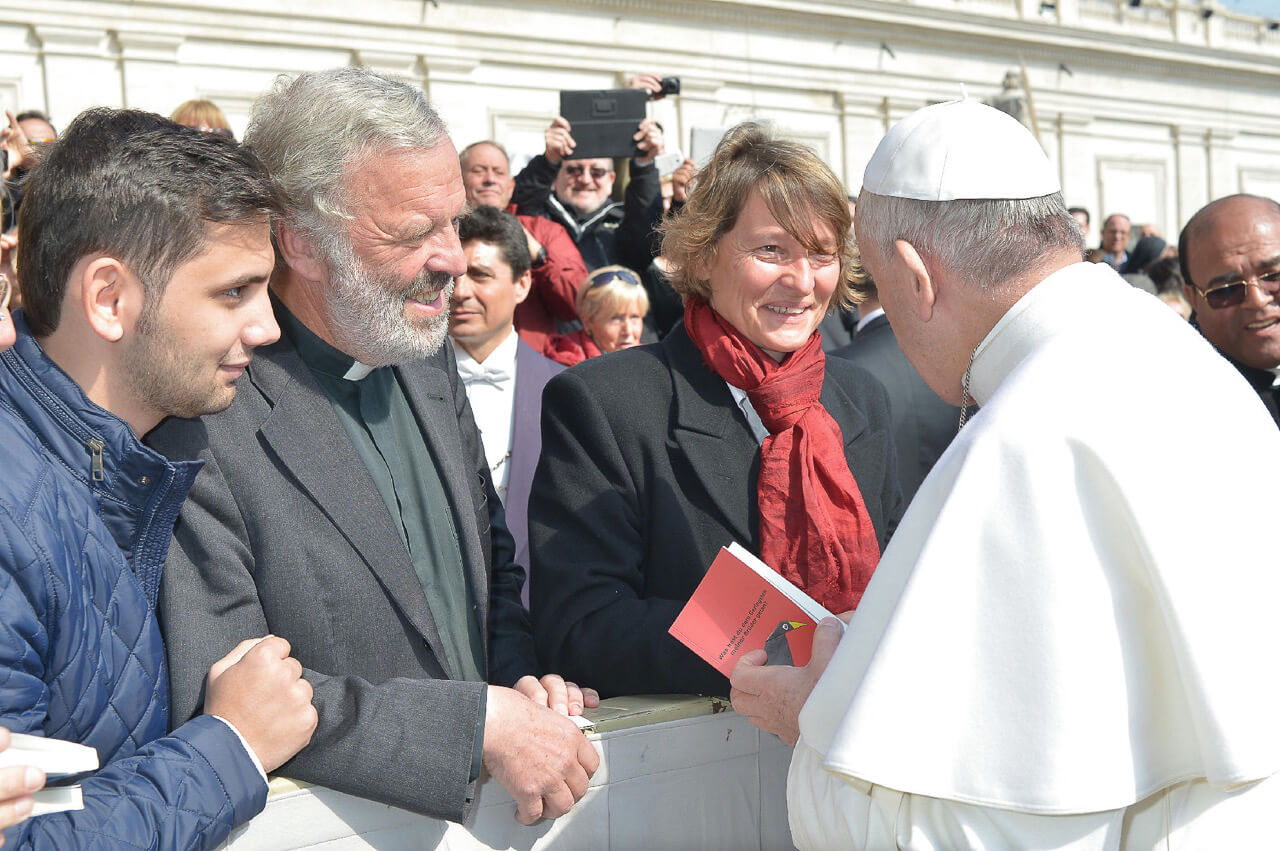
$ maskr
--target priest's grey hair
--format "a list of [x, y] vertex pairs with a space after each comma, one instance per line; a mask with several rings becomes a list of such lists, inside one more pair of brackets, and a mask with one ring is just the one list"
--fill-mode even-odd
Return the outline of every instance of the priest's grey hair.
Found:
[[281, 189], [284, 200], [286, 222], [327, 249], [345, 229], [344, 181], [348, 167], [372, 153], [399, 150], [427, 150], [447, 139], [446, 126], [418, 87], [356, 66], [278, 77], [272, 89], [255, 102], [244, 143], [253, 148]]
[[1084, 254], [1083, 238], [1060, 193], [1030, 199], [926, 201], [880, 195], [863, 190], [859, 196], [855, 214], [861, 241], [873, 243], [882, 257], [890, 257], [896, 240], [909, 241], [927, 262], [936, 263], [958, 279], [992, 290], [1040, 266], [1044, 254], [1069, 249]]

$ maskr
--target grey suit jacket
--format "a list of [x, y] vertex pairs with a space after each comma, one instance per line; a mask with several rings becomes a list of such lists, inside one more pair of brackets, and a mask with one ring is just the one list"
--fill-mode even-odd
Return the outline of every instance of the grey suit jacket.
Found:
[[[529, 571], [528, 509], [531, 486], [541, 450], [541, 402], [544, 387], [551, 378], [565, 370], [564, 366], [543, 356], [522, 340], [517, 345], [513, 430], [505, 506], [508, 525], [515, 542], [515, 561]], [[532, 577], [528, 576], [522, 592], [522, 601], [527, 607]]]
[[[239, 385], [236, 400], [227, 411], [198, 420], [169, 420], [149, 436], [149, 443], [171, 458], [207, 460], [178, 521], [161, 592], [161, 616], [169, 655], [173, 724], [180, 724], [201, 709], [207, 668], [243, 639], [271, 633], [288, 639], [314, 689], [319, 722], [313, 741], [279, 773], [435, 817], [462, 821], [470, 808], [473, 745], [482, 716], [485, 683], [452, 681], [430, 605], [386, 506], [319, 385], [287, 339], [260, 350]], [[448, 492], [462, 554], [487, 639], [490, 681], [505, 685], [536, 670], [527, 614], [519, 601], [521, 570], [511, 561], [513, 548], [450, 348], [445, 345], [435, 357], [396, 369]]]

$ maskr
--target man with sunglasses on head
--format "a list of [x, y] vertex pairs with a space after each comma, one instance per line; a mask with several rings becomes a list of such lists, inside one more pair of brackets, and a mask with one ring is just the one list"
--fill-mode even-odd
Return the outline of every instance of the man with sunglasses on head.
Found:
[[1194, 311], [1192, 320], [1204, 336], [1231, 362], [1258, 394], [1273, 419], [1280, 425], [1280, 204], [1268, 198], [1241, 194], [1215, 200], [1196, 213], [1184, 228], [1178, 244], [1185, 294]]

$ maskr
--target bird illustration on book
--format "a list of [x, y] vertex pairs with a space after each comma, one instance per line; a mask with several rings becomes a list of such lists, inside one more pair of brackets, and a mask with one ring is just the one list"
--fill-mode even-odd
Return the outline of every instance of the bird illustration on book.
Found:
[[810, 625], [797, 621], [781, 621], [766, 640], [764, 647], [767, 655], [766, 665], [784, 665], [791, 666], [795, 664], [790, 641], [790, 633], [796, 630]]

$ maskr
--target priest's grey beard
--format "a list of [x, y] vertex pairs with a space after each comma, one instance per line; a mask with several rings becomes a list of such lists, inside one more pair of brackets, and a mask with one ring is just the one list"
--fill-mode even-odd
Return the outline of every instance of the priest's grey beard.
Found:
[[[330, 272], [330, 287], [326, 297], [333, 322], [333, 332], [342, 350], [367, 366], [377, 367], [405, 363], [435, 354], [446, 339], [448, 331], [448, 307], [454, 280], [447, 273], [424, 270], [412, 280], [406, 283], [371, 269], [355, 254], [346, 239], [332, 239], [327, 249]], [[428, 320], [415, 322], [406, 316], [406, 299], [431, 302], [440, 290], [446, 310]]]

